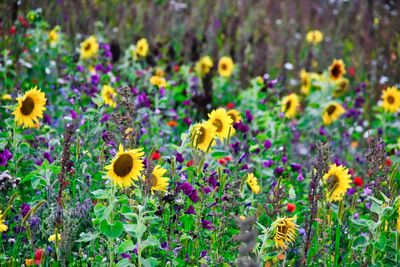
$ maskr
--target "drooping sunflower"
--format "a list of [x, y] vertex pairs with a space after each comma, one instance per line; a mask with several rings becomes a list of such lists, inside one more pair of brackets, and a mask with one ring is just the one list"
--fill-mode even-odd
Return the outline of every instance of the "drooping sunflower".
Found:
[[221, 58], [218, 63], [218, 69], [219, 75], [226, 78], [231, 76], [233, 72], [234, 68], [234, 64], [232, 58], [225, 56]]
[[143, 38], [142, 38], [137, 42], [136, 47], [136, 54], [140, 57], [146, 57], [148, 53], [149, 49], [149, 45], [147, 39]]
[[104, 168], [108, 171], [107, 174], [112, 181], [116, 184], [122, 188], [131, 186], [133, 184], [133, 180], [138, 180], [142, 171], [144, 167], [143, 160], [144, 153], [142, 148], [124, 151], [123, 147], [120, 143], [119, 148], [117, 153], [112, 160], [111, 164]]
[[209, 73], [212, 67], [213, 67], [213, 63], [212, 59], [208, 56], [204, 56], [196, 63], [195, 68], [196, 71], [199, 75], [203, 76]]
[[49, 32], [48, 35], [48, 40], [51, 46], [53, 46], [57, 43], [59, 39], [59, 35], [57, 29], [55, 28]]
[[282, 99], [282, 106], [281, 110], [285, 115], [286, 117], [290, 119], [295, 117], [297, 113], [299, 106], [300, 108], [300, 103], [298, 95], [294, 93], [291, 93], [291, 94], [287, 96]]
[[331, 164], [329, 170], [323, 177], [323, 181], [326, 187], [326, 198], [328, 202], [338, 201], [342, 200], [344, 195], [351, 186], [351, 176], [347, 168], [342, 165]]
[[311, 44], [316, 45], [320, 43], [323, 39], [323, 33], [321, 31], [317, 30], [311, 30], [313, 31], [309, 31], [306, 35], [306, 41]]
[[382, 104], [383, 108], [385, 111], [393, 113], [398, 111], [400, 108], [400, 90], [399, 90], [395, 87], [389, 87], [383, 91], [382, 97], [383, 101]]
[[342, 77], [346, 72], [345, 65], [343, 61], [343, 60], [339, 59], [341, 60], [334, 59], [329, 68], [329, 75], [332, 80], [336, 81], [342, 78]]
[[90, 36], [89, 38], [82, 42], [81, 41], [80, 48], [80, 54], [82, 59], [89, 59], [94, 57], [97, 56], [99, 45], [95, 36]]
[[153, 170], [152, 173], [152, 177], [147, 181], [146, 181], [149, 185], [151, 189], [151, 192], [154, 193], [154, 191], [158, 191], [167, 192], [167, 190], [169, 183], [169, 178], [163, 176], [167, 172], [167, 170], [158, 165], [156, 165]]
[[340, 78], [336, 83], [336, 87], [333, 91], [333, 95], [334, 97], [338, 97], [346, 93], [348, 89], [349, 84], [349, 80], [345, 78]]
[[191, 143], [192, 147], [199, 149], [205, 152], [206, 152], [210, 149], [209, 148], [215, 145], [215, 143], [216, 127], [209, 121], [205, 121], [207, 122], [204, 122], [193, 125], [190, 135]]
[[326, 125], [328, 125], [337, 120], [345, 113], [345, 109], [340, 104], [336, 102], [332, 102], [325, 108], [322, 115], [323, 123]]
[[233, 127], [232, 128], [233, 121], [224, 108], [219, 108], [217, 109], [212, 111], [208, 114], [209, 120], [215, 127], [216, 129], [216, 136], [220, 138], [222, 141], [226, 138], [228, 138], [228, 135], [233, 132], [232, 131]]
[[8, 226], [3, 223], [5, 222], [4, 215], [0, 209], [0, 233], [4, 232], [8, 230]]
[[274, 237], [275, 246], [284, 250], [286, 250], [289, 244], [293, 242], [294, 242], [297, 233], [298, 225], [294, 222], [297, 218], [295, 217], [288, 218], [284, 217], [283, 218], [279, 218], [275, 221], [274, 221], [272, 225], [272, 229]]
[[300, 72], [301, 90], [301, 92], [305, 95], [309, 95], [311, 88], [311, 78], [308, 72], [306, 72], [303, 68]]
[[258, 185], [258, 180], [254, 175], [253, 173], [249, 173], [247, 177], [246, 181], [248, 185], [254, 194], [258, 194], [260, 192], [261, 188], [259, 184]]
[[116, 99], [117, 94], [114, 89], [110, 86], [108, 85], [104, 85], [102, 88], [101, 94], [102, 98], [103, 99], [105, 104], [110, 106], [113, 108], [115, 108], [117, 103], [116, 103], [115, 99]]
[[165, 78], [154, 75], [150, 79], [150, 83], [158, 87], [159, 88], [165, 88], [167, 86], [167, 82], [166, 82]]
[[37, 90], [37, 86], [28, 91], [21, 97], [17, 97], [18, 104], [16, 108], [12, 114], [16, 115], [15, 116], [15, 120], [18, 125], [23, 125], [23, 128], [30, 127], [28, 128], [33, 128], [39, 123], [38, 119], [43, 117], [43, 111], [47, 109], [45, 107], [46, 101], [45, 94], [38, 89]]

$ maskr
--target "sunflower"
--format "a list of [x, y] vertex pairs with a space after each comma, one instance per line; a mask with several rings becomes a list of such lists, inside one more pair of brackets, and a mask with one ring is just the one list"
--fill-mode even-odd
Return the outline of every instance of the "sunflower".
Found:
[[284, 217], [282, 218], [278, 218], [272, 225], [272, 230], [273, 230], [275, 246], [284, 250], [286, 250], [287, 249], [287, 245], [291, 243], [295, 240], [296, 234], [298, 227], [299, 226], [295, 224], [296, 217], [288, 218]]
[[215, 127], [216, 129], [216, 136], [223, 140], [228, 137], [228, 135], [233, 132], [232, 131], [233, 127], [232, 128], [233, 121], [224, 108], [219, 108], [215, 110], [208, 114], [209, 120]]
[[261, 188], [256, 177], [255, 177], [253, 173], [249, 173], [246, 180], [247, 182], [247, 183], [254, 194], [258, 194], [259, 193]]
[[192, 129], [190, 134], [191, 144], [194, 148], [197, 148], [205, 152], [207, 152], [209, 148], [215, 145], [215, 139], [216, 129], [214, 125], [209, 121], [204, 122], [200, 123], [194, 125]]
[[159, 88], [165, 88], [167, 86], [167, 82], [166, 82], [165, 78], [158, 76], [155, 75], [150, 78], [150, 83], [158, 87]]
[[8, 226], [3, 223], [5, 222], [4, 215], [0, 209], [0, 233], [4, 232], [8, 230]]
[[382, 97], [383, 101], [382, 105], [384, 110], [388, 112], [393, 112], [391, 113], [397, 112], [400, 108], [400, 91], [395, 87], [388, 87], [387, 89], [383, 91]]
[[311, 44], [316, 45], [320, 43], [323, 39], [323, 37], [324, 37], [322, 32], [318, 30], [311, 30], [313, 31], [309, 31], [306, 35], [306, 41]]
[[18, 104], [16, 108], [12, 114], [15, 114], [15, 119], [18, 125], [23, 125], [23, 128], [29, 127], [30, 128], [34, 128], [39, 122], [38, 118], [43, 118], [43, 111], [47, 109], [45, 107], [46, 101], [45, 94], [38, 89], [37, 90], [37, 86], [30, 90], [25, 93], [24, 96], [17, 98]]
[[140, 57], [146, 57], [148, 53], [149, 47], [148, 41], [144, 38], [142, 38], [137, 42], [136, 47], [136, 54]]
[[338, 80], [346, 73], [345, 66], [344, 62], [341, 60], [334, 59], [329, 68], [329, 75], [332, 80], [336, 81]]
[[142, 158], [144, 155], [143, 148], [136, 149], [124, 151], [123, 147], [120, 143], [118, 153], [114, 157], [110, 165], [106, 166], [105, 169], [108, 170], [107, 174], [112, 181], [117, 184], [122, 188], [131, 186], [134, 180], [138, 180], [142, 171], [144, 167]]
[[239, 111], [235, 109], [231, 109], [227, 111], [228, 116], [232, 119], [233, 123], [237, 123], [241, 121], [242, 120], [241, 115]]
[[303, 68], [300, 72], [301, 90], [301, 92], [305, 95], [309, 95], [311, 87], [311, 78], [308, 72], [306, 72]]
[[152, 194], [154, 191], [158, 191], [167, 192], [169, 178], [163, 176], [167, 171], [167, 170], [158, 165], [153, 169], [152, 173], [152, 177], [149, 179], [148, 183], [150, 186]]
[[339, 119], [339, 117], [343, 115], [345, 113], [345, 109], [338, 103], [334, 102], [332, 102], [325, 108], [322, 115], [323, 123], [326, 125], [328, 125], [335, 121]]
[[351, 180], [351, 176], [347, 168], [341, 165], [331, 164], [329, 170], [323, 177], [324, 184], [326, 185], [327, 192], [326, 197], [328, 202], [338, 201], [342, 200], [344, 195], [350, 187]]
[[291, 94], [287, 96], [282, 99], [282, 106], [281, 111], [284, 112], [285, 116], [290, 119], [295, 117], [297, 113], [299, 106], [300, 108], [300, 103], [298, 95], [294, 93], [291, 93]]
[[219, 60], [218, 67], [218, 71], [220, 75], [221, 76], [226, 78], [231, 76], [233, 72], [234, 66], [233, 60], [229, 57], [224, 56]]
[[336, 83], [336, 87], [333, 92], [333, 96], [338, 97], [342, 95], [347, 92], [349, 84], [349, 80], [345, 78], [340, 78]]
[[48, 40], [51, 46], [53, 46], [57, 43], [59, 39], [59, 35], [56, 29], [51, 30], [48, 34]]
[[[398, 215], [397, 219], [397, 223], [396, 228], [399, 235], [400, 233], [400, 206], [399, 206], [397, 211]], [[0, 231], [1, 233], [1, 229]]]
[[110, 106], [113, 108], [115, 108], [117, 103], [116, 103], [115, 99], [117, 94], [114, 89], [110, 86], [108, 85], [104, 85], [102, 88], [101, 95], [103, 100], [105, 104]]
[[80, 43], [80, 54], [82, 59], [89, 59], [94, 57], [97, 56], [99, 45], [96, 38], [97, 37], [91, 36], [89, 38], [84, 41]]
[[196, 63], [195, 68], [196, 71], [199, 75], [203, 76], [209, 73], [212, 67], [213, 67], [213, 63], [212, 59], [208, 56], [204, 56]]

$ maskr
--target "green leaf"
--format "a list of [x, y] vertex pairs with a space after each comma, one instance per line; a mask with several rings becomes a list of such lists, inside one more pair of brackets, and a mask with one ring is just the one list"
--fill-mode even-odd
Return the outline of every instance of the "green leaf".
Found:
[[153, 267], [158, 266], [158, 262], [155, 258], [151, 257], [146, 259], [142, 258], [141, 261], [144, 267]]
[[122, 267], [131, 266], [135, 266], [131, 263], [130, 263], [128, 259], [124, 259], [120, 261], [114, 266], [117, 267]]
[[217, 150], [214, 151], [213, 150], [211, 154], [213, 158], [220, 158], [225, 157], [229, 155], [229, 152], [225, 151]]
[[355, 238], [352, 244], [352, 247], [356, 249], [356, 248], [365, 247], [368, 245], [368, 241], [366, 237], [362, 236], [357, 236], [359, 237]]
[[123, 224], [125, 231], [131, 234], [132, 233], [134, 233], [136, 237], [136, 238], [141, 239], [143, 235], [147, 228], [145, 225], [139, 224], [141, 225], [133, 224]]
[[109, 195], [110, 196], [107, 191], [103, 190], [104, 189], [100, 189], [98, 190], [92, 192], [92, 193], [95, 197], [97, 199], [109, 199]]
[[382, 234], [382, 236], [381, 234], [378, 240], [374, 240], [373, 242], [373, 246], [377, 249], [383, 251], [384, 251], [384, 250], [386, 246], [387, 240], [386, 241], [386, 236]]
[[135, 247], [132, 240], [127, 240], [125, 241], [118, 246], [116, 252], [120, 254], [124, 253], [124, 252], [133, 250]]
[[143, 249], [149, 246], [155, 246], [160, 247], [161, 245], [158, 239], [151, 235], [149, 235], [147, 239], [143, 241], [142, 245]]
[[114, 239], [120, 236], [123, 232], [123, 224], [120, 222], [119, 221], [112, 224], [110, 224], [107, 220], [103, 220], [100, 224], [100, 232], [106, 236], [110, 238]]
[[76, 241], [79, 242], [89, 242], [98, 238], [99, 234], [100, 233], [86, 233], [82, 232], [80, 235], [80, 238]]

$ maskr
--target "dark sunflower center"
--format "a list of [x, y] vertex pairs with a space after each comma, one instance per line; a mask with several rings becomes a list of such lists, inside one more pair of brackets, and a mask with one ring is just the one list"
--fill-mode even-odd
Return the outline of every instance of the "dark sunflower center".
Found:
[[334, 105], [330, 105], [327, 109], [327, 113], [330, 117], [335, 111], [336, 109], [336, 106]]
[[228, 66], [227, 68], [227, 64], [223, 63], [221, 65], [221, 69], [223, 70], [227, 70]]
[[85, 47], [84, 48], [85, 52], [86, 51], [90, 50], [91, 46], [91, 43], [87, 43]]
[[291, 100], [288, 100], [285, 107], [285, 112], [286, 112], [290, 109], [291, 105]]
[[206, 137], [206, 130], [202, 127], [200, 127], [199, 132], [197, 139], [197, 143], [200, 144], [204, 142]]
[[288, 227], [285, 225], [279, 225], [277, 228], [279, 233], [283, 235], [287, 235], [286, 234], [288, 230]]
[[307, 78], [303, 78], [302, 81], [302, 85], [305, 87], [307, 87], [309, 83]]
[[127, 154], [121, 154], [123, 155], [119, 156], [117, 160], [115, 161], [113, 170], [119, 177], [123, 177], [130, 173], [133, 167], [133, 160], [131, 156]]
[[213, 122], [213, 125], [217, 128], [217, 132], [221, 132], [223, 128], [223, 124], [221, 120], [217, 119], [216, 118]]
[[339, 77], [340, 73], [341, 73], [340, 68], [341, 67], [337, 64], [335, 64], [331, 71], [332, 76], [336, 78]]
[[230, 113], [228, 114], [231, 119], [232, 119], [232, 123], [235, 123], [237, 120], [236, 116], [232, 113]]
[[153, 187], [157, 185], [157, 179], [153, 174], [148, 181], [148, 183], [149, 187]]
[[332, 194], [335, 189], [336, 189], [339, 184], [339, 179], [336, 175], [332, 175], [334, 176], [329, 177], [327, 181], [328, 188], [331, 193]]
[[24, 115], [29, 115], [34, 110], [35, 104], [32, 98], [31, 97], [27, 97], [24, 101], [22, 101], [21, 113]]
[[387, 97], [387, 102], [390, 104], [394, 104], [395, 100], [395, 98], [394, 97], [390, 95], [390, 96]]

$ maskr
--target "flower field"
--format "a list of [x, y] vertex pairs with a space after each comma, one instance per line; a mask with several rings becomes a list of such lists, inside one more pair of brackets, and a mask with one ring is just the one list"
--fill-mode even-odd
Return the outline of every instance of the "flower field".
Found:
[[[267, 34], [272, 45], [267, 49], [262, 38], [251, 37], [244, 46], [241, 38], [253, 32], [250, 20], [244, 20], [226, 5], [221, 5], [226, 15], [210, 24], [216, 38], [204, 38], [211, 30], [192, 32], [183, 30], [178, 24], [167, 34], [149, 23], [130, 25], [121, 14], [123, 34], [118, 36], [113, 20], [93, 22], [93, 29], [71, 12], [56, 24], [56, 17], [39, 8], [20, 9], [8, 25], [4, 19], [0, 31], [0, 266], [376, 266], [400, 266], [400, 132], [399, 33], [381, 33], [388, 46], [373, 46], [368, 40], [369, 32], [345, 33], [359, 37], [358, 41], [337, 37], [339, 33], [325, 24], [301, 25], [300, 30], [278, 44], [272, 30]], [[207, 1], [202, 0], [192, 6], [176, 1], [157, 1], [138, 4], [135, 20], [147, 11], [183, 12], [198, 19], [206, 9]], [[375, 36], [396, 24], [396, 15], [400, 9], [396, 4], [375, 4], [377, 10], [371, 23]], [[114, 8], [132, 8], [131, 3], [94, 1], [93, 16]], [[351, 4], [338, 0], [337, 11], [344, 16]], [[380, 13], [393, 8], [396, 12], [391, 19]], [[257, 14], [256, 8], [243, 3], [240, 7]], [[290, 20], [281, 19], [272, 26], [290, 25]], [[57, 5], [67, 10], [70, 1], [57, 1]], [[358, 10], [371, 11], [356, 0]], [[231, 33], [230, 25], [236, 25], [237, 32]], [[151, 22], [166, 19], [160, 15]], [[319, 6], [326, 12], [328, 3]], [[231, 15], [241, 22], [229, 21]]]

